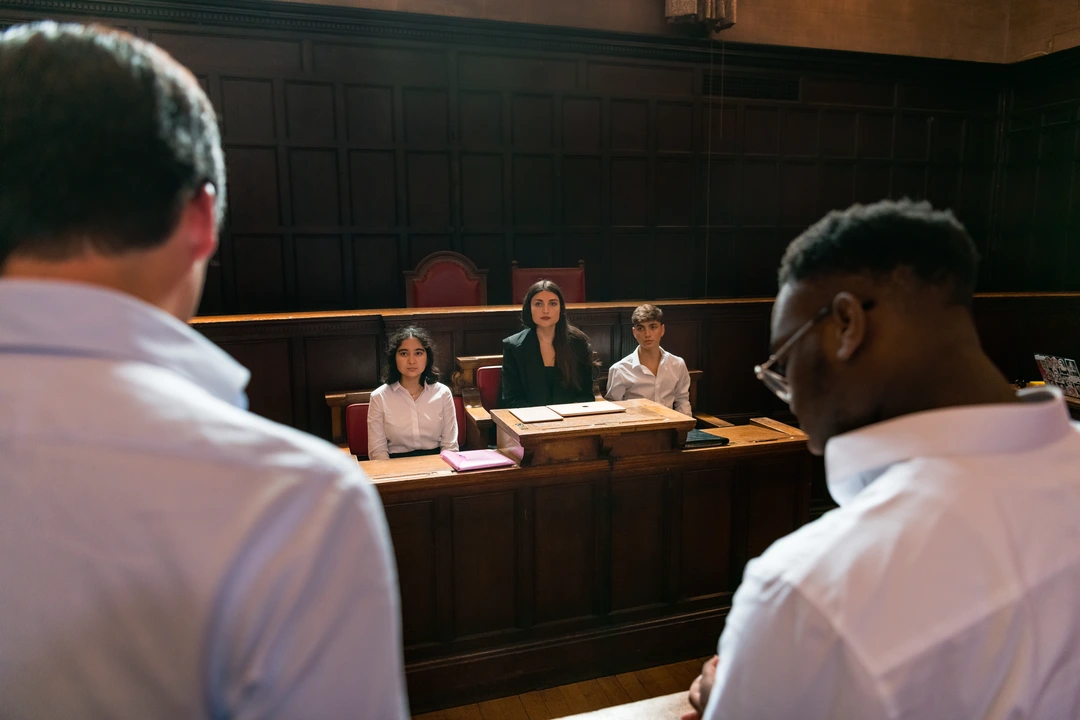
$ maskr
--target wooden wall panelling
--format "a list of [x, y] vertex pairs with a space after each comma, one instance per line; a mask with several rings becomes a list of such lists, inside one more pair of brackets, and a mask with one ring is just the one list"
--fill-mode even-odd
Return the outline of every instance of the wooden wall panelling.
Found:
[[596, 561], [597, 530], [596, 525], [597, 484], [595, 479], [583, 482], [539, 487], [534, 491], [534, 571], [535, 621], [539, 625], [594, 615], [596, 608], [596, 588], [594, 583], [599, 567]]
[[[795, 457], [743, 465], [736, 472], [736, 482], [741, 485], [740, 491], [745, 493], [742, 505], [746, 514], [746, 545], [745, 556], [738, 564], [740, 571], [746, 562], [761, 555], [772, 542], [791, 533], [807, 521], [810, 495], [811, 459], [808, 454]], [[798, 482], [792, 482], [793, 477], [803, 478]]]
[[306, 369], [306, 391], [308, 421], [311, 432], [322, 437], [328, 437], [330, 432], [330, 419], [325, 400], [325, 393], [345, 389], [375, 389], [381, 384], [379, 373], [380, 340], [376, 334], [351, 336], [322, 336], [303, 339], [303, 347]]
[[289, 341], [284, 339], [219, 342], [220, 346], [251, 372], [251, 379], [246, 391], [249, 399], [249, 409], [255, 413], [284, 424], [303, 426], [294, 413], [294, 373], [291, 364]]
[[[1074, 201], [1063, 193], [1075, 170], [1064, 159], [1076, 128], [1075, 51], [1011, 67], [734, 45], [726, 49], [729, 96], [722, 100], [707, 47], [693, 41], [590, 38], [566, 29], [519, 30], [491, 23], [377, 14], [296, 5], [272, 14], [241, 7], [227, 16], [199, 2], [179, 13], [154, 0], [140, 0], [129, 7], [100, 7], [103, 21], [131, 27], [175, 54], [203, 79], [223, 116], [234, 204], [203, 312], [398, 304], [402, 296], [385, 282], [360, 286], [358, 254], [372, 253], [392, 277], [432, 248], [466, 248], [465, 235], [504, 235], [502, 258], [483, 248], [501, 302], [503, 266], [521, 249], [549, 242], [553, 262], [574, 262], [572, 244], [588, 236], [593, 255], [611, 263], [608, 229], [621, 226], [659, 246], [658, 228], [687, 228], [693, 238], [764, 226], [782, 230], [748, 270], [750, 292], [768, 291], [766, 257], [823, 211], [847, 202], [850, 171], [857, 201], [905, 194], [955, 206], [987, 257], [981, 290], [1074, 288], [1075, 274], [1066, 271], [1071, 249]], [[590, 300], [669, 293], [702, 256], [679, 249], [684, 264], [659, 267], [649, 286], [617, 287], [609, 272], [589, 276]], [[280, 236], [283, 287], [250, 281], [264, 270], [232, 245], [234, 237]], [[337, 289], [312, 292], [307, 268], [325, 268], [325, 250], [307, 239], [341, 237], [341, 271], [325, 281]], [[496, 166], [464, 168], [464, 155], [503, 155], [502, 222], [487, 226], [499, 213], [496, 188], [476, 206], [478, 188], [488, 187]], [[50, 2], [7, 11], [12, 20], [51, 16], [85, 19], [87, 7], [78, 3]], [[685, 286], [683, 296], [745, 294], [714, 268]], [[793, 82], [798, 95], [780, 101], [745, 91], [778, 82]], [[1005, 161], [997, 151], [1003, 119], [1010, 145], [1038, 144], [1034, 157], [1017, 148]], [[600, 159], [600, 225], [596, 225], [596, 194], [579, 193]], [[371, 124], [355, 120], [370, 104]], [[397, 235], [396, 248], [380, 247], [390, 235]]]
[[453, 578], [454, 638], [515, 629], [517, 617], [517, 598], [504, 590], [515, 587], [518, 564], [515, 548], [517, 518], [514, 493], [505, 491], [452, 498], [453, 546]]
[[724, 408], [723, 413], [740, 414], [778, 410], [777, 401], [763, 385], [753, 382], [753, 367], [768, 358], [768, 310], [764, 308], [754, 308], [761, 313], [757, 317], [711, 318], [707, 329], [708, 378], [705, 408]]
[[998, 164], [997, 211], [992, 228], [990, 278], [993, 287], [1014, 290], [1070, 290], [1080, 287], [1075, 270], [1075, 238], [1080, 230], [1076, 170], [1078, 113], [1080, 109], [1080, 90], [1075, 81], [1078, 52], [1071, 51], [1052, 57], [1047, 57], [1009, 68], [1006, 84], [1008, 88], [1001, 131], [1004, 159]]
[[734, 473], [729, 466], [720, 466], [715, 468], [686, 470], [681, 474], [680, 539], [681, 556], [676, 597], [681, 600], [701, 600], [732, 591], [732, 554], [730, 529], [732, 521]]
[[436, 570], [435, 501], [426, 500], [412, 503], [386, 504], [384, 508], [395, 554], [400, 592], [403, 623], [403, 644], [407, 648], [439, 641], [438, 628], [438, 600]]
[[[672, 453], [660, 458], [647, 456], [576, 464], [560, 477], [538, 469], [520, 469], [504, 475], [479, 473], [471, 483], [435, 487], [392, 483], [379, 484], [400, 566], [408, 683], [415, 711], [521, 691], [541, 678], [581, 679], [591, 672], [617, 673], [670, 654], [705, 652], [715, 643], [745, 551], [746, 518], [755, 513], [767, 517], [759, 542], [772, 541], [771, 532], [805, 515], [789, 489], [810, 476], [787, 459], [806, 457], [799, 446], [776, 456], [766, 448], [761, 458], [709, 453]], [[769, 508], [770, 492], [784, 499]], [[752, 476], [742, 474], [743, 465], [751, 466]]]
[[645, 475], [619, 478], [611, 482], [610, 509], [610, 526], [611, 610], [617, 614], [623, 611], [665, 603], [665, 576], [670, 555], [667, 518], [669, 505], [665, 498], [667, 481], [664, 475]]

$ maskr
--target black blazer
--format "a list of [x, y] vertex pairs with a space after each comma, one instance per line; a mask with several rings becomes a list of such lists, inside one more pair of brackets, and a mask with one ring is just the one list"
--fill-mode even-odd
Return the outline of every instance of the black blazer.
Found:
[[565, 387], [557, 370], [554, 385], [549, 385], [547, 373], [549, 369], [544, 366], [538, 339], [533, 329], [526, 329], [503, 340], [503, 362], [502, 366], [500, 407], [507, 408], [525, 407], [576, 402], [586, 402], [595, 400], [592, 389], [592, 351], [587, 341], [573, 336], [569, 338], [576, 361], [580, 390]]

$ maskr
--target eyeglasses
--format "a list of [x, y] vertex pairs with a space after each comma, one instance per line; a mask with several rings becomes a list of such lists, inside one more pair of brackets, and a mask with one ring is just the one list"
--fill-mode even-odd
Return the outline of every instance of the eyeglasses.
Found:
[[[776, 352], [772, 354], [764, 364], [755, 366], [754, 371], [756, 377], [761, 381], [780, 399], [788, 405], [791, 401], [791, 390], [789, 380], [783, 374], [771, 369], [777, 361], [789, 352], [793, 346], [817, 324], [826, 318], [831, 314], [833, 303], [831, 302], [818, 310], [815, 315], [800, 327]], [[873, 309], [875, 303], [872, 299], [861, 303], [861, 307], [865, 310]]]

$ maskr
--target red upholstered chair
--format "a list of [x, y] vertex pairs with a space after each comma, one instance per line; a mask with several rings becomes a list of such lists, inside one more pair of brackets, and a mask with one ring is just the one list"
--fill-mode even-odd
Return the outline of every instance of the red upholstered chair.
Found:
[[480, 394], [481, 403], [485, 409], [490, 411], [498, 406], [501, 387], [501, 366], [486, 366], [476, 369], [476, 381]]
[[367, 422], [369, 403], [355, 403], [347, 406], [345, 416], [346, 430], [350, 452], [358, 458], [366, 460], [368, 455], [368, 433]]
[[439, 251], [426, 256], [413, 271], [405, 271], [406, 297], [406, 307], [435, 307], [487, 305], [487, 271], [478, 269], [475, 264], [463, 255], [449, 251]]
[[577, 268], [519, 268], [517, 261], [513, 261], [511, 270], [512, 278], [512, 304], [522, 303], [529, 287], [538, 281], [544, 279], [553, 281], [559, 286], [567, 303], [582, 303], [586, 301], [584, 260], [579, 260]]

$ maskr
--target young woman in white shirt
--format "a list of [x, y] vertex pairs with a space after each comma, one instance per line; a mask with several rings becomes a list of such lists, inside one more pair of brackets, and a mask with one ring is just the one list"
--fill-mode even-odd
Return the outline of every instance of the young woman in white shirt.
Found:
[[423, 328], [407, 327], [393, 334], [388, 340], [387, 355], [384, 365], [384, 384], [371, 394], [368, 415], [368, 458], [374, 460], [435, 454], [443, 450], [458, 450], [458, 430], [454, 403], [450, 389], [439, 381], [431, 337]]

